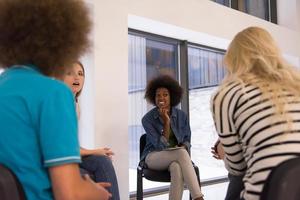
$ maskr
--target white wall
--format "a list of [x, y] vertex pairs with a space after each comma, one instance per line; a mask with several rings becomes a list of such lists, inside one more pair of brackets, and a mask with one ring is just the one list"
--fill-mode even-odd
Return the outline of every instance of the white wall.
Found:
[[300, 57], [293, 56], [285, 54], [283, 54], [284, 59], [290, 64], [293, 66], [298, 67], [296, 68], [300, 69]]
[[95, 96], [95, 116], [96, 146], [110, 146], [116, 154], [114, 157], [114, 163], [119, 183], [121, 199], [128, 199], [128, 165], [129, 167], [128, 156], [129, 152], [128, 147], [127, 123], [128, 109], [127, 91], [128, 87], [127, 68], [128, 63], [127, 20], [127, 9], [128, 3], [122, 0], [106, 1], [101, 1], [95, 0], [94, 2], [94, 42], [95, 70], [94, 78]]
[[[265, 28], [272, 33], [273, 36], [278, 43], [283, 52], [296, 56], [299, 56], [300, 52], [300, 41], [299, 32], [270, 23], [266, 21], [212, 2], [208, 0], [188, 0], [184, 1], [180, 0], [166, 0], [162, 1], [158, 0], [145, 1], [137, 0], [130, 0], [130, 6], [129, 13], [134, 16], [137, 16], [157, 22], [163, 23], [182, 28], [200, 34], [206, 34], [223, 39], [231, 40], [237, 32], [249, 26], [260, 26]], [[175, 32], [168, 32], [165, 36], [174, 36]], [[148, 32], [155, 29], [152, 27], [147, 27]], [[187, 39], [182, 37], [178, 39]]]
[[300, 1], [298, 0], [288, 0], [288, 4], [286, 0], [277, 0], [277, 4], [278, 10], [277, 9], [278, 24], [284, 26], [288, 28], [299, 32], [300, 30]]
[[95, 111], [94, 95], [95, 97], [94, 90], [94, 59], [93, 52], [90, 52], [90, 53], [82, 57], [80, 60], [83, 65], [85, 69], [85, 81], [83, 89], [79, 99], [80, 108], [79, 129], [79, 135], [80, 145], [81, 147], [91, 149], [95, 147], [95, 126], [94, 128], [95, 120], [95, 116], [94, 109]]
[[296, 18], [298, 21], [298, 29], [296, 30], [300, 31], [300, 1], [298, 0], [297, 3], [297, 10], [296, 8], [297, 12], [297, 16]]
[[116, 154], [114, 163], [117, 173], [122, 200], [128, 199], [128, 158], [128, 132], [127, 128], [128, 118], [128, 97], [127, 93], [128, 79], [128, 31], [128, 27], [164, 35], [180, 39], [185, 39], [202, 44], [209, 44], [221, 48], [225, 48], [236, 33], [245, 27], [254, 25], [263, 27], [270, 31], [284, 53], [299, 61], [300, 55], [300, 36], [299, 32], [283, 27], [278, 26], [257, 18], [214, 3], [208, 0], [106, 0], [85, 0], [93, 5], [94, 13], [94, 45], [93, 49], [94, 61], [94, 72], [93, 81], [94, 85], [95, 139], [96, 137], [95, 146], [108, 146], [112, 147]]

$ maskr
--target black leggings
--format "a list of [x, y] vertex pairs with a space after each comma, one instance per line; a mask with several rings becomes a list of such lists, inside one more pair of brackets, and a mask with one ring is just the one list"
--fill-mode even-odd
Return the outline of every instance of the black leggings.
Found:
[[242, 200], [240, 196], [241, 191], [244, 189], [243, 178], [243, 176], [237, 176], [231, 175], [229, 172], [228, 177], [229, 179], [229, 183], [226, 195], [225, 200]]

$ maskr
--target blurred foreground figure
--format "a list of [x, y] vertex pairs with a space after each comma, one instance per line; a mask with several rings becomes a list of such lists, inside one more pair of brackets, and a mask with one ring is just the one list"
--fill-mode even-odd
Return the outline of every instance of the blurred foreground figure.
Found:
[[[273, 169], [284, 161], [300, 156], [300, 74], [296, 69], [290, 66], [284, 61], [278, 48], [270, 34], [264, 29], [257, 27], [250, 27], [236, 34], [225, 55], [225, 63], [227, 70], [227, 76], [212, 99], [212, 111], [221, 146], [224, 150], [224, 158], [225, 165], [231, 176], [244, 176], [243, 181], [244, 189], [241, 193], [240, 198], [247, 200], [258, 200], [268, 176]], [[222, 152], [218, 146], [218, 152]]]
[[0, 75], [0, 144], [1, 148], [0, 155], [0, 162], [9, 168], [16, 174], [24, 189], [28, 200], [63, 200], [67, 199], [86, 200], [107, 200], [110, 195], [105, 188], [109, 184], [105, 183], [97, 184], [87, 177], [82, 179], [79, 172], [78, 163], [81, 161], [77, 136], [77, 121], [73, 95], [66, 85], [48, 77], [55, 72], [64, 72], [66, 67], [55, 67], [59, 66], [72, 66], [67, 64], [75, 60], [89, 48], [88, 34], [91, 24], [88, 14], [88, 10], [83, 1], [75, 0], [0, 0], [0, 66], [6, 70]]

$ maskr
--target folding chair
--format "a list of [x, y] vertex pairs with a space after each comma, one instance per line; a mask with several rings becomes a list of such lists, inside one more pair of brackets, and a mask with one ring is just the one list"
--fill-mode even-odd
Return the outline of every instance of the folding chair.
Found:
[[22, 186], [13, 172], [6, 167], [4, 165], [0, 164], [0, 199], [3, 200], [26, 200], [25, 194]]
[[262, 194], [260, 198], [262, 200], [299, 200], [300, 196], [300, 186], [299, 182], [300, 178], [300, 158], [295, 158], [286, 161], [282, 163], [272, 170], [272, 171], [268, 177], [264, 186]]
[[[148, 167], [144, 160], [141, 160], [137, 168], [137, 200], [142, 200], [143, 198], [143, 178], [145, 178], [148, 180], [158, 182], [170, 182], [171, 179], [170, 174], [168, 170], [162, 170], [164, 171], [149, 169]], [[146, 144], [146, 134], [143, 134], [140, 138], [140, 157], [142, 153]], [[197, 179], [200, 186], [199, 170], [197, 166], [193, 164], [194, 168], [197, 176]], [[192, 199], [191, 197], [190, 195], [190, 199]]]

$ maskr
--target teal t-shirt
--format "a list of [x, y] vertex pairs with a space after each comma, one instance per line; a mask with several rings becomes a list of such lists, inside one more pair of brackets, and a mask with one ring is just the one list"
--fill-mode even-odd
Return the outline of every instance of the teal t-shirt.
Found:
[[78, 163], [81, 161], [77, 133], [77, 120], [74, 103], [74, 99], [73, 95], [67, 86], [60, 82], [43, 75], [34, 66], [15, 66], [4, 71], [0, 76], [0, 162], [10, 168], [16, 175], [23, 186], [26, 196], [28, 200], [52, 200], [53, 196], [48, 172], [48, 168], [66, 163]]

